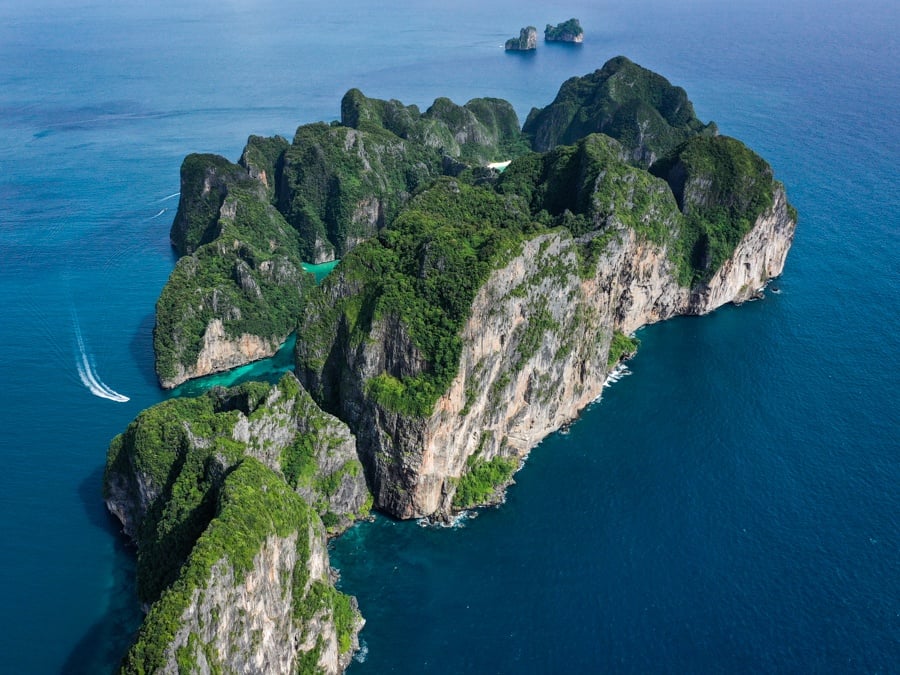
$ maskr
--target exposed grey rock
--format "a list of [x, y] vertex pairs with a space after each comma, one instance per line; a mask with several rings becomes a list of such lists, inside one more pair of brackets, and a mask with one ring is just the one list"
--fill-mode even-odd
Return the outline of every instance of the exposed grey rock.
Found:
[[535, 50], [537, 46], [537, 29], [533, 26], [521, 28], [519, 38], [511, 38], [505, 42], [505, 51], [528, 51]]

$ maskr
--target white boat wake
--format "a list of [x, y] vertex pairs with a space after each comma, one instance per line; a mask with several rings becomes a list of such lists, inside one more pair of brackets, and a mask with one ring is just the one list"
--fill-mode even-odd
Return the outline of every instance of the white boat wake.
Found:
[[152, 216], [147, 220], [151, 220], [159, 217], [164, 214], [167, 210], [168, 209], [164, 208], [157, 213], [153, 216]]
[[96, 396], [121, 403], [129, 401], [130, 398], [113, 390], [101, 381], [95, 370], [93, 360], [87, 353], [77, 316], [73, 311], [73, 322], [79, 353], [76, 364], [81, 382]]
[[180, 192], [176, 192], [160, 199], [155, 202], [156, 203], [160, 203], [174, 198], [175, 197], [180, 196]]

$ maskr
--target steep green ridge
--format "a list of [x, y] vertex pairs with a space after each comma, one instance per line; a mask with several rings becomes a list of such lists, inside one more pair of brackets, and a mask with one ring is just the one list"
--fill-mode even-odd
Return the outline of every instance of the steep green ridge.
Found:
[[217, 155], [207, 154], [190, 154], [184, 159], [180, 171], [181, 193], [177, 212], [170, 233], [172, 245], [180, 255], [189, 255], [202, 245], [210, 242], [218, 236], [217, 226], [220, 209], [231, 185], [241, 185], [248, 188], [253, 185], [244, 169]]
[[677, 204], [668, 185], [648, 172], [625, 163], [626, 150], [617, 141], [603, 134], [591, 134], [573, 145], [557, 147], [546, 153], [533, 153], [513, 161], [499, 179], [497, 189], [502, 193], [523, 195], [538, 220], [566, 226], [576, 236], [607, 227], [614, 222], [634, 229], [641, 235], [659, 244], [665, 244], [678, 234], [680, 222]]
[[483, 164], [488, 162], [508, 159], [527, 150], [528, 146], [519, 127], [519, 121], [511, 104], [504, 100], [493, 98], [476, 98], [461, 106], [444, 97], [439, 98], [422, 114], [416, 105], [405, 106], [397, 100], [387, 101], [365, 97], [358, 89], [352, 89], [343, 97], [341, 105], [341, 124], [361, 130], [384, 129], [403, 139], [437, 150], [441, 155], [470, 164]]
[[[155, 334], [156, 370], [164, 386], [174, 386], [185, 379], [208, 373], [194, 371], [212, 321], [221, 320], [225, 336], [235, 344], [247, 334], [273, 348], [292, 331], [309, 285], [300, 262], [321, 263], [338, 258], [391, 222], [412, 194], [444, 173], [457, 174], [469, 168], [524, 152], [528, 149], [511, 104], [498, 99], [475, 99], [462, 106], [440, 97], [425, 113], [396, 101], [371, 100], [354, 88], [342, 100], [342, 123], [300, 125], [291, 143], [280, 137], [250, 136], [238, 165], [216, 155], [188, 155], [181, 168], [181, 197], [170, 235], [174, 247], [182, 256], [158, 302]], [[236, 355], [218, 355], [211, 371], [232, 365]]]
[[290, 147], [284, 154], [276, 205], [301, 236], [301, 255], [304, 260], [316, 263], [342, 257], [356, 243], [373, 235], [394, 217], [411, 192], [441, 173], [441, 161], [437, 151], [408, 142], [382, 129], [360, 131], [344, 126], [332, 126], [320, 123], [300, 126]]
[[532, 109], [522, 131], [532, 139], [533, 150], [546, 151], [558, 145], [571, 144], [591, 133], [602, 132], [620, 141], [626, 149], [632, 162], [646, 168], [658, 158], [668, 154], [679, 144], [695, 134], [714, 134], [716, 127], [712, 123], [705, 125], [696, 117], [693, 106], [682, 88], [673, 86], [663, 77], [635, 64], [621, 55], [607, 62], [601, 69], [582, 77], [573, 77], [562, 85], [554, 101], [543, 109]]
[[771, 168], [766, 162], [738, 140], [723, 136], [709, 137], [697, 136], [682, 144], [671, 155], [651, 166], [651, 172], [667, 180], [685, 217], [678, 244], [681, 264], [679, 281], [685, 285], [708, 281], [731, 255], [739, 242], [750, 230], [759, 216], [772, 205], [775, 183]]
[[[703, 202], [690, 198], [684, 215], [668, 182], [624, 161], [627, 152], [614, 138], [594, 133], [570, 146], [560, 146], [547, 153], [529, 153], [514, 160], [494, 185], [470, 185], [461, 180], [442, 179], [413, 198], [394, 223], [345, 258], [340, 272], [326, 280], [312, 299], [298, 333], [298, 372], [312, 374], [318, 400], [329, 409], [337, 410], [342, 373], [355, 346], [372, 337], [373, 326], [395, 321], [410, 339], [422, 368], [403, 368], [400, 363], [369, 379], [366, 394], [385, 409], [415, 417], [428, 416], [457, 373], [461, 348], [460, 331], [468, 315], [473, 298], [491, 271], [506, 264], [524, 240], [556, 227], [566, 227], [581, 243], [582, 273], [594, 276], [596, 258], [623, 227], [631, 229], [640, 237], [663, 247], [677, 268], [682, 285], [708, 281], [770, 202], [773, 186], [769, 165], [734, 139], [697, 137], [674, 153], [665, 166], [688, 167], [689, 185], [712, 185]], [[705, 257], [696, 255], [699, 240], [715, 254]], [[747, 190], [738, 198], [731, 190]]]
[[667, 254], [678, 267], [679, 282], [685, 286], [706, 282], [715, 274], [756, 220], [771, 204], [775, 183], [770, 166], [741, 142], [729, 137], [698, 135], [678, 146], [670, 155], [658, 161], [648, 172], [625, 162], [627, 151], [617, 141], [603, 134], [592, 134], [570, 146], [560, 146], [545, 154], [534, 153], [514, 160], [498, 180], [497, 189], [504, 193], [519, 194], [527, 200], [538, 221], [564, 225], [577, 237], [593, 231], [609, 230], [613, 225], [628, 227], [647, 240], [666, 247]]
[[[500, 195], [489, 188], [470, 185], [458, 180], [443, 178], [415, 197], [397, 219], [376, 238], [361, 245], [344, 259], [340, 269], [325, 280], [298, 333], [298, 369], [321, 370], [328, 355], [320, 351], [329, 346], [340, 323], [347, 327], [349, 344], [365, 340], [377, 321], [399, 320], [426, 364], [425, 371], [409, 378], [398, 372], [388, 372], [370, 381], [370, 394], [387, 407], [410, 415], [427, 415], [456, 373], [461, 346], [459, 330], [468, 315], [473, 297], [490, 272], [516, 252], [524, 236], [543, 230], [534, 222], [524, 201], [516, 195]], [[349, 286], [358, 291], [332, 302], [336, 289]]]
[[[287, 478], [278, 478], [296, 488], [301, 480], [311, 503], [319, 508], [319, 515], [335, 522], [349, 523], [349, 519], [366, 512], [330, 514], [329, 494], [345, 473], [359, 474], [361, 469], [357, 460], [341, 463], [330, 472], [319, 457], [334, 446], [335, 440], [325, 417], [290, 372], [276, 386], [254, 381], [229, 389], [217, 388], [195, 398], [170, 399], [145, 410], [110, 445], [107, 460], [105, 489], [108, 499], [116, 491], [117, 481], [126, 481], [130, 496], [139, 491], [136, 485], [127, 483], [132, 475], [140, 476], [148, 491], [159, 496], [149, 502], [134, 527], [138, 552], [138, 594], [142, 602], [153, 602], [177, 577], [178, 571], [213, 515], [216, 496], [225, 475], [248, 456], [259, 456], [259, 446], [268, 446], [264, 440], [252, 439], [248, 442], [236, 440], [235, 428], [242, 414], [251, 422], [262, 421], [293, 436], [293, 442], [286, 447], [277, 466]], [[307, 463], [299, 477], [295, 467], [297, 453], [303, 453]]]
[[[237, 338], [244, 334], [259, 336], [277, 345], [291, 332], [302, 309], [305, 291], [313, 285], [313, 278], [301, 270], [299, 235], [263, 197], [260, 184], [248, 176], [243, 168], [216, 157], [192, 155], [185, 159], [182, 169], [182, 203], [199, 205], [194, 212], [184, 207], [185, 217], [172, 226], [172, 236], [182, 250], [191, 252], [179, 260], [157, 303], [154, 342], [157, 372], [162, 380], [172, 380], [180, 370], [194, 364], [202, 348], [204, 334], [212, 320], [221, 319], [226, 336]], [[214, 209], [215, 215], [213, 224], [206, 221]], [[207, 189], [214, 178], [216, 187]]]
[[[122, 665], [122, 673], [153, 673], [165, 665], [165, 650], [170, 646], [182, 624], [182, 616], [192, 601], [194, 592], [209, 584], [213, 566], [221, 560], [227, 560], [239, 578], [253, 566], [253, 558], [269, 535], [287, 536], [294, 532], [298, 533], [298, 554], [304, 559], [308, 557], [308, 531], [312, 525], [310, 508], [271, 471], [254, 459], [246, 458], [238, 463], [216, 487], [209, 486], [202, 497], [209, 513], [184, 562], [177, 570], [175, 580], [164, 588], [158, 600], [153, 603]], [[184, 490], [200, 490], [207, 485], [203, 481], [200, 488], [185, 486]]]

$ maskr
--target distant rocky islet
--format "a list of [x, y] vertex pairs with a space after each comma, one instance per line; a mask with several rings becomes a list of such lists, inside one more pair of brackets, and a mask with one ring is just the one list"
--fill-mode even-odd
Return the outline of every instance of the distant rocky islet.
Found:
[[[577, 44], [583, 43], [584, 31], [578, 19], [574, 17], [556, 25], [547, 24], [544, 33], [544, 41], [549, 42], [559, 42]], [[505, 51], [532, 51], [537, 49], [537, 29], [532, 25], [521, 28], [519, 36], [508, 39], [505, 44]]]

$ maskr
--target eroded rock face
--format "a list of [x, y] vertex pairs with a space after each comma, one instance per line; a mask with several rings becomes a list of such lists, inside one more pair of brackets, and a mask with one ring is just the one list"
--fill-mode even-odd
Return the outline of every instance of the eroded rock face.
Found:
[[227, 335], [221, 319], [214, 319], [208, 326], [203, 335], [201, 349], [196, 362], [187, 366], [181, 363], [175, 363], [176, 374], [171, 378], [161, 378], [161, 383], [164, 388], [172, 388], [190, 379], [228, 370], [235, 367], [272, 356], [276, 352], [286, 336], [281, 339], [266, 339], [257, 335], [246, 333], [236, 338]]
[[521, 28], [519, 38], [511, 38], [505, 42], [505, 51], [531, 51], [536, 49], [537, 45], [537, 29], [533, 26]]
[[[478, 292], [462, 333], [463, 349], [457, 376], [429, 417], [417, 418], [384, 409], [367, 396], [365, 382], [383, 372], [414, 376], [425, 366], [400, 322], [374, 324], [369, 339], [344, 354], [348, 364], [340, 380], [339, 413], [355, 431], [377, 507], [399, 518], [449, 515], [457, 479], [465, 472], [468, 459], [476, 453], [483, 460], [513, 453], [522, 458], [543, 437], [575, 418], [586, 405], [600, 395], [608, 370], [609, 346], [615, 331], [631, 332], [641, 326], [682, 314], [702, 315], [728, 302], [740, 302], [752, 297], [767, 280], [781, 273], [796, 228], [780, 186], [773, 202], [710, 281], [692, 288], [678, 285], [676, 268], [664, 247], [641, 238], [632, 230], [620, 226], [587, 277], [579, 273], [578, 244], [566, 230], [543, 234], [527, 242], [520, 256], [494, 272]], [[302, 374], [313, 388], [323, 385], [315, 373]]]
[[[182, 615], [180, 626], [166, 651], [166, 664], [158, 672], [176, 674], [184, 671], [178, 663], [192, 662], [191, 672], [205, 675], [220, 672], [258, 674], [303, 672], [297, 656], [314, 652], [318, 645], [318, 658], [314, 660], [315, 666], [328, 675], [342, 673], [352, 654], [341, 654], [337, 632], [332, 617], [323, 609], [304, 622], [296, 620], [293, 609], [295, 604], [293, 582], [298, 564], [308, 567], [307, 583], [301, 593], [306, 596], [316, 584], [331, 584], [329, 563], [322, 532], [312, 528], [285, 537], [271, 536], [264, 542], [249, 571], [239, 575], [226, 557], [214, 564], [207, 586], [193, 591], [192, 601]], [[308, 538], [309, 558], [298, 557], [297, 539], [300, 535]], [[364, 622], [360, 619], [353, 634], [353, 652], [358, 648], [357, 634]]]

